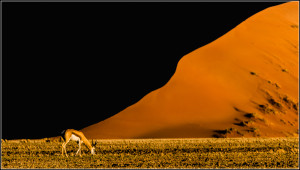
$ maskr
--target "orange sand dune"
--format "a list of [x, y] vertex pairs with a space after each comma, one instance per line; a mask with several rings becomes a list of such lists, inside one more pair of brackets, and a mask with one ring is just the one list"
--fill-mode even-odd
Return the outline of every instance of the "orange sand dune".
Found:
[[254, 15], [217, 40], [186, 55], [179, 61], [176, 72], [165, 86], [148, 94], [138, 102], [108, 119], [82, 129], [88, 138], [184, 138], [207, 137], [263, 137], [296, 136], [298, 132], [298, 59], [299, 51], [298, 32], [299, 14], [298, 2], [289, 2], [280, 5], [268, 8]]

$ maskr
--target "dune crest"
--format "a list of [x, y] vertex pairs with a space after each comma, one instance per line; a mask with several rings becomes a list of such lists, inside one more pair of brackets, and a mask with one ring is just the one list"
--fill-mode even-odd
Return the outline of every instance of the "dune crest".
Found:
[[208, 137], [267, 137], [298, 136], [298, 67], [299, 43], [298, 36], [299, 11], [298, 2], [289, 2], [268, 8], [252, 16], [218, 39], [184, 56], [179, 62], [175, 73], [166, 85], [148, 94], [138, 102], [108, 119], [82, 129], [87, 138], [111, 139], [122, 138], [185, 138]]

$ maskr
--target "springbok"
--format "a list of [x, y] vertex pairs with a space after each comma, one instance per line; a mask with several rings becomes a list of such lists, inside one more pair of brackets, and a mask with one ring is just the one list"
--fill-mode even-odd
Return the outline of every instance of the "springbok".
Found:
[[92, 155], [96, 154], [95, 153], [95, 148], [96, 142], [91, 144], [90, 143], [87, 139], [82, 132], [72, 129], [68, 129], [64, 131], [63, 130], [62, 134], [64, 133], [63, 137], [65, 141], [63, 142], [62, 147], [62, 156], [65, 152], [66, 157], [68, 157], [66, 149], [66, 145], [67, 145], [69, 141], [77, 141], [79, 146], [79, 148], [75, 155], [75, 156], [79, 153], [80, 157], [81, 155], [81, 144], [83, 143], [88, 147], [91, 152]]

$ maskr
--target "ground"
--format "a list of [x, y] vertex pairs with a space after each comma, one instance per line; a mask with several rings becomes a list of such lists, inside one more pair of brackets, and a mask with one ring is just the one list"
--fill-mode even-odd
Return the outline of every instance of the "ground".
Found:
[[2, 161], [1, 168], [293, 168], [297, 169], [299, 165], [298, 163], [299, 159], [299, 138], [203, 138], [197, 139], [153, 139], [97, 140], [96, 151], [96, 155], [92, 156], [87, 147], [82, 146], [82, 157], [74, 156], [79, 146], [73, 141], [67, 146], [68, 158], [61, 155], [61, 147], [62, 141], [55, 141], [46, 139], [42, 140], [2, 140]]

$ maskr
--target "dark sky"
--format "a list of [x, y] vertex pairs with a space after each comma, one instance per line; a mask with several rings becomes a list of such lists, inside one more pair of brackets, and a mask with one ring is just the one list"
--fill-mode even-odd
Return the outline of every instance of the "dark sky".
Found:
[[3, 93], [2, 138], [6, 139], [29, 138], [42, 138], [60, 135], [61, 131], [68, 128], [81, 129], [87, 126], [101, 121], [119, 112], [138, 101], [148, 93], [163, 86], [175, 72], [176, 66], [180, 58], [192, 51], [215, 40], [255, 13], [278, 3], [218, 3], [104, 3], [11, 3], [3, 2]]

